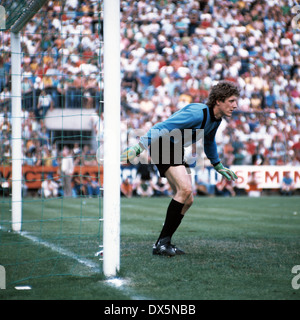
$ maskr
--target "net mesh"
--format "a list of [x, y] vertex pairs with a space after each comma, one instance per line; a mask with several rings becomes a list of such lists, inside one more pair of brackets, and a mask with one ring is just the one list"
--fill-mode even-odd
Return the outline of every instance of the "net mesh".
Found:
[[20, 30], [32, 17], [48, 0], [21, 0], [17, 1], [7, 0], [2, 0], [1, 5], [5, 10], [5, 25], [0, 30], [11, 30], [15, 32]]
[[[22, 67], [22, 138], [22, 232], [16, 233], [11, 231], [11, 210], [12, 206], [11, 191], [12, 178], [11, 171], [12, 158], [11, 149], [11, 63], [10, 32], [0, 31], [0, 71], [1, 81], [0, 122], [1, 128], [0, 141], [0, 264], [6, 268], [7, 286], [31, 278], [58, 275], [86, 275], [100, 270], [102, 224], [102, 166], [96, 159], [96, 153], [100, 150], [101, 142], [103, 90], [102, 69], [102, 1], [97, 0], [79, 4], [74, 7], [65, 5], [65, 1], [1, 1], [6, 10], [6, 31], [21, 25]], [[36, 10], [43, 2], [47, 2], [40, 10]]]

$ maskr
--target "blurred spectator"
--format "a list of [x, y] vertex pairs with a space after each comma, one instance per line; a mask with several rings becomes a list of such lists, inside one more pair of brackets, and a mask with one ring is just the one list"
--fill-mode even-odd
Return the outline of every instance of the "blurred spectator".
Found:
[[123, 180], [120, 187], [121, 192], [121, 196], [123, 196], [127, 198], [131, 198], [133, 194], [133, 187], [129, 180], [129, 178], [127, 178]]
[[1, 93], [0, 91], [0, 103], [4, 103], [10, 101], [11, 95], [11, 94], [8, 87], [4, 87], [2, 91]]
[[199, 174], [200, 177], [198, 177], [199, 179], [195, 181], [195, 189], [194, 194], [197, 195], [209, 195], [208, 188], [208, 184], [203, 182], [201, 179], [201, 177]]
[[11, 165], [11, 150], [10, 145], [6, 144], [4, 147], [4, 149], [2, 161], [2, 165]]
[[46, 114], [49, 109], [53, 109], [53, 103], [52, 98], [50, 94], [47, 94], [45, 90], [42, 90], [38, 99], [38, 102], [37, 107], [35, 111], [35, 115], [39, 122], [40, 121], [44, 119]]
[[247, 192], [249, 197], [260, 197], [261, 195], [262, 189], [258, 187], [258, 183], [257, 179], [255, 175], [255, 172], [252, 172], [247, 184], [246, 191]]
[[135, 91], [137, 88], [137, 81], [135, 73], [132, 71], [125, 71], [124, 75], [122, 79], [122, 87], [126, 89], [129, 89]]
[[34, 166], [36, 161], [35, 157], [34, 157], [32, 152], [30, 151], [26, 151], [25, 156], [23, 158], [23, 165], [25, 165]]
[[100, 192], [100, 184], [95, 180], [97, 179], [94, 179], [90, 176], [88, 175], [84, 177], [84, 182], [86, 190], [87, 196], [91, 197], [95, 196], [99, 196]]
[[[147, 164], [139, 163], [137, 169], [137, 175], [135, 189], [136, 187], [136, 194], [139, 196], [145, 197], [149, 197], [153, 195], [154, 193], [153, 184], [152, 179], [156, 172], [155, 171], [154, 165], [150, 164]], [[144, 156], [148, 156], [146, 155], [141, 155]]]
[[300, 160], [300, 138], [297, 139], [299, 140], [292, 145], [292, 149], [294, 152], [295, 157], [299, 162]]
[[294, 193], [295, 189], [294, 181], [293, 180], [289, 172], [286, 172], [284, 175], [281, 185], [281, 194], [286, 196], [290, 196]]
[[171, 195], [170, 185], [168, 184], [167, 180], [159, 176], [156, 182], [157, 183], [152, 183], [152, 186], [154, 193], [155, 196], [167, 196]]
[[43, 125], [41, 129], [38, 133], [38, 136], [42, 146], [47, 146], [45, 147], [50, 148], [50, 139], [49, 132], [47, 130], [46, 126]]
[[6, 113], [4, 116], [3, 122], [0, 125], [0, 129], [1, 135], [10, 134], [11, 130], [11, 125], [7, 115]]
[[144, 180], [142, 179], [138, 181], [136, 187], [136, 192], [138, 196], [145, 197], [151, 197], [153, 194], [154, 196], [154, 190], [153, 185], [151, 180]]
[[244, 165], [245, 163], [245, 154], [243, 149], [241, 148], [237, 148], [234, 154], [234, 158], [233, 163], [235, 165]]
[[223, 156], [224, 160], [224, 164], [225, 162], [227, 166], [231, 166], [233, 164], [235, 159], [235, 155], [233, 154], [234, 148], [233, 148], [231, 143], [228, 143], [224, 145]]
[[45, 167], [52, 167], [53, 162], [52, 159], [51, 153], [47, 146], [45, 146], [47, 145], [43, 146], [42, 152], [42, 156], [43, 164]]
[[58, 184], [54, 181], [53, 180], [51, 175], [48, 175], [46, 179], [46, 180], [43, 181], [41, 186], [42, 192], [42, 196], [46, 197], [44, 198], [57, 197], [58, 193]]
[[32, 100], [33, 93], [32, 95], [33, 88], [33, 84], [30, 78], [24, 77], [23, 76], [23, 80], [21, 84], [22, 88], [22, 97], [24, 104], [24, 108], [27, 110], [32, 110], [33, 108], [33, 98]]
[[74, 174], [72, 178], [72, 190], [71, 188], [72, 193], [72, 197], [76, 198], [79, 196], [86, 196], [87, 194], [86, 182], [81, 174]]
[[6, 86], [6, 71], [4, 65], [4, 60], [2, 56], [0, 58], [0, 91], [1, 93]]
[[260, 141], [256, 147], [256, 151], [255, 152], [252, 156], [252, 164], [255, 165], [263, 165], [265, 162], [265, 157], [266, 157], [268, 152], [266, 148], [264, 146], [263, 141]]
[[271, 89], [265, 93], [265, 107], [271, 109], [275, 109], [273, 108], [277, 109], [278, 107], [278, 105], [276, 97], [273, 91], [273, 88], [269, 88]]
[[226, 178], [222, 177], [221, 181], [217, 182], [215, 188], [216, 186], [215, 191], [217, 196], [236, 196], [236, 193], [233, 186], [233, 182], [232, 181], [228, 181]]
[[72, 195], [72, 177], [74, 170], [74, 165], [73, 158], [68, 147], [64, 146], [62, 153], [61, 170], [63, 185], [64, 197], [71, 197]]
[[92, 151], [89, 145], [84, 145], [83, 148], [81, 155], [81, 163], [82, 165], [93, 166], [97, 166], [97, 162], [95, 153]]
[[26, 197], [28, 192], [28, 187], [26, 183], [26, 181], [23, 175], [22, 184], [22, 197]]
[[10, 192], [10, 187], [9, 183], [4, 177], [1, 171], [0, 173], [0, 194], [3, 196], [9, 196]]
[[210, 171], [208, 170], [203, 166], [201, 166], [198, 171], [197, 175], [195, 177], [194, 187], [195, 187], [193, 192], [195, 196], [196, 195], [205, 195], [214, 196], [215, 194], [215, 185], [211, 184], [210, 179]]

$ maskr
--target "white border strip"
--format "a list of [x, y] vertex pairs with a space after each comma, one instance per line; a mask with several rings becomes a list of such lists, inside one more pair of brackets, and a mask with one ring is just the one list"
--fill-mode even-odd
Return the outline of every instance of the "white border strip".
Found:
[[82, 258], [78, 257], [77, 255], [70, 251], [66, 249], [64, 249], [46, 241], [42, 240], [37, 237], [31, 235], [27, 232], [23, 231], [18, 233], [20, 234], [20, 235], [32, 241], [32, 242], [40, 244], [54, 251], [71, 258], [84, 265], [89, 268], [91, 268], [93, 272], [97, 273], [101, 271], [98, 265], [92, 261]]

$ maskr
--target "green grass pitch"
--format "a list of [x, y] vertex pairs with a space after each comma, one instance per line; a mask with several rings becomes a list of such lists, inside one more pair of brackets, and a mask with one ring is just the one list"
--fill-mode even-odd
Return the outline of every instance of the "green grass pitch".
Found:
[[[102, 226], [99, 222], [99, 208], [102, 199], [52, 199], [45, 201], [26, 198], [23, 205], [23, 225], [21, 234], [10, 233], [9, 217], [10, 204], [2, 200], [0, 211], [0, 265], [5, 266], [7, 289], [0, 291], [0, 300], [11, 299], [85, 299], [112, 300], [147, 299], [162, 300], [271, 299], [300, 300], [300, 290], [292, 288], [293, 267], [300, 264], [300, 197], [222, 198], [196, 197], [194, 203], [173, 238], [173, 242], [186, 251], [186, 255], [170, 258], [151, 255], [152, 247], [161, 229], [170, 198], [134, 198], [121, 200], [121, 269], [118, 277], [124, 280], [121, 287], [110, 286], [101, 272], [101, 262], [95, 254], [101, 241]], [[15, 286], [30, 285], [31, 290], [16, 290]]]

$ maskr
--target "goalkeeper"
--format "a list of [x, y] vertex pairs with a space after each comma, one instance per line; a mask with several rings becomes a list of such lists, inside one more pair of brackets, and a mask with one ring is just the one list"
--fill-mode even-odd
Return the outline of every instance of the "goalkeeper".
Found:
[[[215, 140], [215, 135], [223, 117], [230, 117], [232, 113], [237, 107], [237, 100], [239, 96], [239, 89], [234, 83], [227, 81], [221, 81], [212, 87], [208, 99], [207, 104], [195, 103], [190, 104], [175, 113], [165, 121], [155, 124], [145, 135], [141, 137], [138, 144], [127, 149], [121, 154], [121, 161], [124, 162], [132, 160], [146, 149], [149, 149], [152, 160], [157, 167], [161, 177], [166, 177], [174, 193], [174, 195], [168, 207], [164, 224], [160, 234], [156, 242], [153, 246], [153, 254], [157, 255], [174, 256], [180, 254], [184, 254], [184, 251], [175, 246], [171, 241], [173, 235], [179, 226], [186, 212], [191, 206], [193, 202], [193, 194], [191, 177], [187, 172], [188, 165], [184, 162], [184, 139], [168, 135], [174, 129], [180, 130], [183, 136], [185, 129], [192, 129], [192, 135], [191, 144], [197, 141], [196, 129], [204, 129], [204, 151], [216, 171], [222, 175], [228, 180], [235, 180], [237, 177], [234, 172], [229, 169], [224, 167], [220, 161]], [[165, 148], [162, 148], [162, 139], [165, 137], [169, 138], [170, 150], [168, 150], [169, 162], [163, 161]]]

